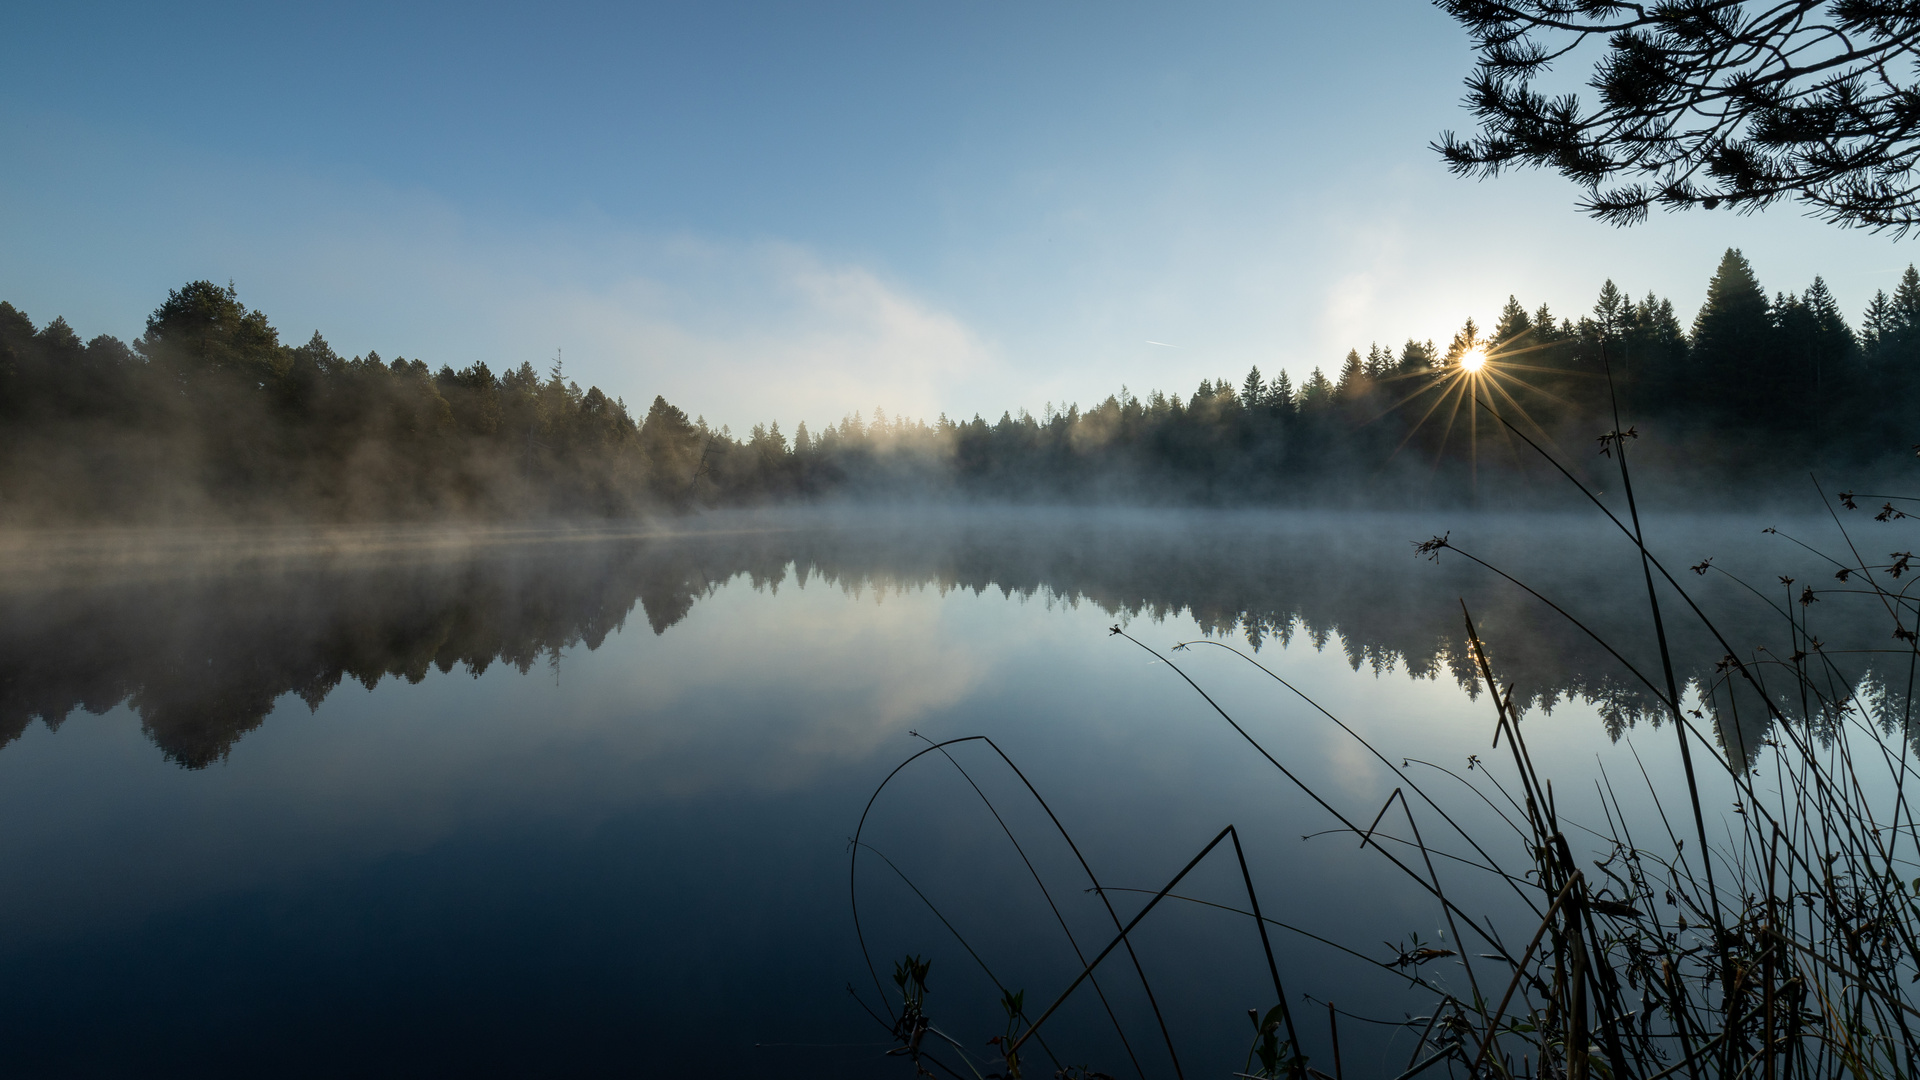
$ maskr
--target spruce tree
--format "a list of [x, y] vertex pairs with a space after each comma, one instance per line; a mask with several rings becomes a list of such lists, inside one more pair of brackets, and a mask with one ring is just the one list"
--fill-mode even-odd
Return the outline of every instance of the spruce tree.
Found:
[[1857, 343], [1836, 302], [1821, 277], [1817, 276], [1798, 303], [1804, 322], [1803, 343], [1811, 403], [1807, 418], [1816, 436], [1826, 431], [1834, 418], [1829, 415], [1835, 405], [1850, 395], [1853, 388]]
[[1559, 327], [1547, 304], [1543, 303], [1534, 311], [1531, 321], [1536, 339], [1542, 343], [1558, 340], [1562, 335]]
[[1632, 301], [1610, 280], [1604, 282], [1593, 309], [1594, 322], [1600, 334], [1605, 338], [1612, 339], [1622, 334], [1627, 328], [1632, 316]]
[[1859, 336], [1861, 348], [1870, 362], [1877, 359], [1883, 343], [1893, 334], [1893, 312], [1891, 300], [1884, 290], [1877, 290], [1864, 314], [1862, 327]]
[[1403, 346], [1399, 362], [1399, 369], [1404, 374], [1428, 371], [1435, 366], [1438, 354], [1433, 341], [1429, 340], [1423, 343], [1410, 338]]
[[1901, 340], [1913, 338], [1920, 329], [1920, 276], [1912, 264], [1903, 274], [1892, 299], [1892, 336]]
[[1372, 343], [1365, 362], [1366, 373], [1370, 379], [1377, 380], [1385, 377], [1392, 373], [1395, 363], [1392, 351], [1376, 343]]
[[1335, 387], [1335, 396], [1342, 401], [1356, 400], [1367, 392], [1369, 380], [1365, 372], [1364, 364], [1357, 350], [1351, 348], [1345, 359]]
[[1334, 396], [1334, 387], [1320, 367], [1316, 366], [1307, 381], [1303, 384], [1299, 396], [1299, 405], [1302, 411], [1319, 410], [1330, 404]]
[[1511, 294], [1501, 312], [1493, 333], [1493, 340], [1500, 345], [1513, 342], [1530, 332], [1533, 328], [1533, 323], [1526, 309], [1518, 302], [1516, 297]]
[[1445, 363], [1449, 366], [1456, 364], [1465, 353], [1483, 344], [1479, 334], [1479, 328], [1470, 316], [1465, 322], [1461, 330], [1454, 335], [1444, 358]]
[[1904, 423], [1895, 416], [1905, 411], [1899, 407], [1920, 389], [1920, 275], [1911, 264], [1903, 274], [1889, 304], [1873, 364], [1874, 404], [1886, 418], [1885, 436], [1889, 438], [1905, 438], [1896, 429]]
[[1296, 409], [1295, 393], [1288, 373], [1284, 368], [1279, 374], [1267, 387], [1266, 404], [1275, 415], [1284, 417], [1292, 414]]
[[1680, 401], [1676, 402], [1724, 420], [1740, 417], [1758, 421], [1754, 411], [1770, 412], [1766, 405], [1784, 392], [1771, 348], [1773, 321], [1768, 299], [1740, 250], [1728, 248], [1709, 284], [1707, 298], [1693, 323], [1691, 361], [1683, 379], [1673, 389]]
[[1671, 302], [1650, 292], [1634, 308], [1631, 326], [1622, 343], [1622, 368], [1618, 373], [1623, 400], [1637, 411], [1659, 411], [1672, 407], [1675, 401], [1674, 385], [1684, 376], [1688, 359], [1689, 343]]
[[1650, 291], [1637, 307], [1635, 320], [1636, 331], [1648, 341], [1666, 343], [1686, 343], [1685, 331], [1680, 325], [1671, 301], [1659, 297]]

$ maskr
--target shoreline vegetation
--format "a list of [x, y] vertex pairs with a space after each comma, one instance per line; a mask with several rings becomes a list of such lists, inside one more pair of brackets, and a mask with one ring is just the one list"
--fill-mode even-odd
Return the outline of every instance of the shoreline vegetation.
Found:
[[[1510, 298], [1491, 329], [1468, 321], [1443, 348], [1430, 340], [1352, 352], [1296, 384], [1288, 373], [1203, 380], [1191, 395], [1121, 391], [1092, 406], [929, 421], [855, 413], [818, 431], [759, 424], [742, 437], [656, 398], [638, 418], [622, 400], [568, 379], [560, 364], [495, 373], [483, 363], [433, 368], [421, 359], [339, 356], [316, 331], [304, 345], [285, 345], [265, 314], [243, 306], [234, 287], [198, 280], [171, 292], [131, 345], [104, 335], [83, 343], [62, 318], [42, 325], [0, 301], [0, 523], [12, 526], [200, 521], [253, 522], [487, 521], [632, 518], [712, 507], [807, 501], [928, 499], [1201, 505], [1418, 506], [1553, 503], [1560, 488], [1534, 484], [1526, 442], [1584, 449], [1607, 424], [1609, 387], [1663, 449], [1642, 459], [1643, 481], [1750, 489], [1818, 467], [1866, 475], [1888, 471], [1920, 431], [1920, 276], [1910, 267], [1894, 295], [1876, 294], [1856, 332], [1823, 282], [1769, 299], [1742, 254], [1728, 250], [1689, 329], [1668, 302], [1650, 294], [1636, 301], [1607, 281], [1591, 313], [1572, 320]], [[1565, 454], [1597, 486], [1605, 477], [1586, 450]]]
[[[1543, 1080], [1914, 1076], [1920, 1047], [1920, 827], [1904, 789], [1916, 766], [1911, 692], [1920, 674], [1920, 613], [1912, 551], [1867, 555], [1885, 546], [1850, 526], [1834, 503], [1865, 518], [1850, 492], [1827, 503], [1841, 541], [1830, 551], [1792, 541], [1827, 564], [1812, 581], [1740, 582], [1772, 610], [1761, 627], [1735, 627], [1697, 582], [1725, 569], [1663, 562], [1648, 546], [1627, 460], [1629, 443], [1617, 420], [1603, 440], [1623, 494], [1607, 501], [1544, 452], [1599, 515], [1598, 531], [1622, 535], [1635, 564], [1616, 590], [1642, 600], [1640, 628], [1622, 638], [1440, 534], [1417, 545], [1419, 555], [1463, 559], [1533, 596], [1537, 623], [1572, 626], [1612, 656], [1614, 669], [1652, 701], [1651, 718], [1676, 745], [1678, 776], [1660, 781], [1633, 747], [1634, 772], [1551, 776], [1531, 752], [1523, 702], [1533, 694], [1488, 647], [1483, 621], [1464, 598], [1454, 610], [1465, 641], [1463, 686], [1492, 712], [1491, 747], [1455, 762], [1422, 762], [1376, 745], [1250, 653], [1211, 637], [1156, 650], [1116, 623], [1109, 634], [1145, 651], [1272, 769], [1276, 787], [1308, 798], [1329, 826], [1301, 837], [1347, 836], [1385, 863], [1443, 929], [1436, 942], [1337, 943], [1286, 921], [1293, 913], [1263, 903], [1232, 820], [1156, 890], [1105, 883], [1017, 759], [984, 735], [928, 740], [875, 787], [850, 841], [850, 902], [872, 985], [851, 990], [918, 1076], [1095, 1078], [1185, 1072], [1133, 931], [1183, 904], [1202, 904], [1246, 919], [1245, 952], [1271, 980], [1271, 997], [1249, 1002], [1250, 1044], [1234, 1075], [1255, 1080], [1344, 1080], [1340, 1014], [1327, 992], [1344, 984], [1323, 965], [1280, 964], [1273, 942], [1284, 933], [1342, 952], [1355, 972], [1384, 976], [1405, 995], [1404, 1018], [1345, 1015], [1414, 1037], [1406, 1062], [1378, 1075], [1404, 1080], [1425, 1073]], [[1055, 907], [1060, 932], [1078, 961], [1038, 988], [1005, 985], [965, 935], [965, 916], [939, 910], [865, 834], [924, 783], [926, 769], [953, 769], [982, 800], [1047, 903], [1085, 891], [1079, 929]], [[1275, 694], [1300, 706], [1298, 726], [1335, 725], [1392, 775], [1393, 792], [1375, 805], [1353, 805], [1285, 739], [1256, 737], [1182, 665], [1198, 645], [1229, 650], [1273, 679]], [[943, 1031], [929, 1010], [930, 941], [892, 963], [891, 989], [861, 924], [862, 854], [871, 874], [899, 876], [944, 928], [946, 967], [976, 968], [999, 994], [1004, 1032]], [[1121, 1051], [1095, 1072], [1082, 1045], [1049, 1044], [1041, 1028], [1075, 997], [1085, 1012], [1097, 996]], [[1824, 599], [1859, 608], [1885, 636], [1861, 649], [1824, 642]], [[1012, 795], [1045, 814], [1022, 842], [974, 773], [1013, 773]], [[1676, 656], [1674, 630], [1709, 635], [1721, 656], [1710, 672]], [[1048, 883], [1024, 845], [1058, 840], [1076, 856]], [[1107, 997], [1120, 985], [1145, 997], [1154, 1024], [1122, 1018]], [[1905, 688], [1891, 696], [1842, 656], [1869, 654]], [[1510, 890], [1518, 906], [1472, 897], [1471, 878]], [[1903, 519], [1920, 498], [1886, 495], [1881, 524]], [[1217, 888], [1194, 896], [1187, 878], [1211, 860]]]

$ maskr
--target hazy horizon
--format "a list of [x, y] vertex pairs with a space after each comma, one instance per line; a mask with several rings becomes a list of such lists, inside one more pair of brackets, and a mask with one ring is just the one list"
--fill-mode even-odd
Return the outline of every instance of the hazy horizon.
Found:
[[190, 279], [232, 280], [295, 341], [320, 328], [343, 356], [375, 351], [454, 366], [565, 362], [575, 378], [636, 402], [658, 393], [716, 425], [828, 423], [855, 409], [930, 418], [1095, 402], [1120, 389], [1186, 391], [1203, 378], [1337, 366], [1347, 348], [1448, 336], [1469, 316], [1487, 325], [1508, 295], [1578, 316], [1609, 277], [1635, 297], [1658, 291], [1690, 319], [1722, 250], [1742, 248], [1768, 290], [1800, 290], [1822, 274], [1850, 320], [1912, 260], [1904, 244], [1803, 219], [1796, 211], [1664, 215], [1626, 231], [1585, 220], [1566, 181], [1525, 173], [1482, 184], [1450, 177], [1427, 142], [1472, 124], [1459, 99], [1473, 56], [1459, 27], [1421, 0], [1320, 8], [1237, 5], [1177, 13], [1131, 8], [642, 7], [356, 9], [185, 10], [69, 5], [19, 13], [0, 49], [0, 134], [30, 147], [0, 179], [0, 295], [42, 321], [64, 315], [83, 336], [136, 337], [155, 296]]

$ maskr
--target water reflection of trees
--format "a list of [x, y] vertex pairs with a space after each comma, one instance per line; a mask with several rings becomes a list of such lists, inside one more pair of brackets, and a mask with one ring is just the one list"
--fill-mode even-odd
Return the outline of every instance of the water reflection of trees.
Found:
[[[1474, 683], [1467, 668], [1459, 601], [1467, 601], [1517, 702], [1545, 711], [1571, 697], [1596, 703], [1611, 731], [1658, 720], [1657, 697], [1579, 629], [1453, 552], [1433, 564], [1411, 556], [1412, 526], [1403, 519], [1364, 519], [1333, 526], [1231, 515], [1202, 518], [887, 519], [649, 539], [520, 546], [403, 563], [259, 564], [235, 571], [98, 584], [17, 586], [0, 593], [0, 740], [16, 739], [35, 718], [55, 728], [77, 709], [98, 713], [126, 702], [167, 757], [191, 768], [217, 761], [289, 692], [314, 708], [348, 678], [370, 687], [389, 675], [414, 682], [458, 668], [476, 675], [501, 662], [524, 672], [579, 644], [595, 650], [638, 606], [656, 635], [683, 620], [701, 598], [734, 579], [759, 590], [787, 582], [857, 591], [926, 586], [1093, 605], [1116, 618], [1157, 620], [1186, 613], [1206, 631], [1270, 651], [1274, 645], [1341, 649], [1354, 670]], [[1550, 523], [1483, 521], [1453, 542], [1499, 563], [1565, 605], [1651, 679], [1660, 680], [1637, 562], [1622, 545]], [[1907, 649], [1882, 673], [1871, 662], [1890, 642], [1886, 611], [1831, 594], [1810, 613], [1837, 681], [1873, 691], [1885, 717], [1904, 715]], [[1786, 660], [1792, 647], [1784, 619], [1731, 579], [1713, 574], [1685, 581], [1750, 661]], [[1668, 597], [1680, 680], [1726, 685], [1721, 647]], [[1778, 608], [1795, 607], [1776, 577], [1816, 580], [1806, 558], [1776, 544], [1729, 559], [1768, 583]], [[1757, 748], [1766, 729], [1759, 703], [1722, 691], [1715, 700], [1722, 741]], [[1676, 559], [1710, 553], [1686, 548], [1726, 539], [1706, 532], [1676, 546]], [[1797, 712], [1797, 696], [1782, 696], [1783, 712]]]

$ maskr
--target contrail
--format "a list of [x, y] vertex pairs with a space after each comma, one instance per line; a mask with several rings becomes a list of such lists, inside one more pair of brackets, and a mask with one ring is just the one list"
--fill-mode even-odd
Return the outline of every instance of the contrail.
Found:
[[1158, 346], [1179, 349], [1179, 346], [1161, 342], [1149, 340], [1145, 343]]

